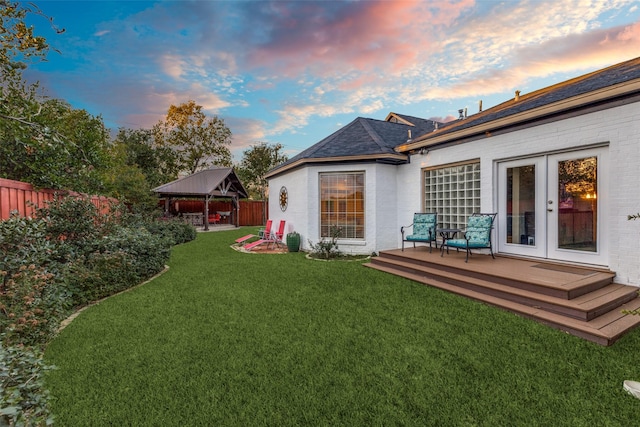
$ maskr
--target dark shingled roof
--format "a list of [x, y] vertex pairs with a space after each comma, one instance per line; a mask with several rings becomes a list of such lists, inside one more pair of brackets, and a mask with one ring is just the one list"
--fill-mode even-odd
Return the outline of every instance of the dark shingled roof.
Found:
[[158, 193], [161, 196], [183, 197], [188, 196], [193, 196], [202, 197], [207, 196], [226, 197], [237, 196], [244, 199], [248, 194], [232, 168], [228, 167], [215, 167], [209, 169], [203, 170], [155, 188], [151, 191]]
[[[410, 129], [413, 136], [433, 131], [435, 125], [433, 121], [422, 119], [414, 119], [415, 126], [367, 118], [359, 117], [350, 123], [287, 161], [271, 170], [269, 176], [290, 164], [310, 159], [330, 159], [338, 157], [353, 157], [355, 161], [360, 157], [378, 155], [377, 161], [387, 161], [391, 163], [402, 163], [407, 161], [398, 159], [398, 153], [393, 149], [398, 145], [407, 142]], [[385, 155], [390, 155], [386, 160]]]
[[[396, 116], [414, 125], [416, 130], [413, 134], [414, 138], [420, 134], [425, 132], [429, 132], [433, 131], [434, 127], [436, 122], [432, 120], [396, 113], [389, 113]], [[444, 123], [438, 122], [440, 128]]]
[[450, 122], [443, 126], [437, 131], [419, 138], [415, 138], [415, 142], [423, 141], [428, 142], [429, 139], [449, 133], [469, 128], [520, 113], [547, 105], [573, 97], [581, 95], [611, 86], [640, 78], [640, 58], [636, 58], [579, 77], [526, 94], [520, 95], [518, 100], [512, 99], [496, 106], [463, 119]]

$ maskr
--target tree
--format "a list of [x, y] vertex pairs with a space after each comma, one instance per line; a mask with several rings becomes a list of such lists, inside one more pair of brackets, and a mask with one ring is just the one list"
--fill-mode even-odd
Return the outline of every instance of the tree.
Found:
[[122, 156], [124, 162], [128, 165], [137, 166], [145, 176], [150, 188], [156, 187], [171, 181], [177, 179], [178, 175], [177, 161], [174, 152], [167, 147], [155, 145], [153, 131], [145, 129], [138, 129], [134, 130], [121, 128], [118, 133], [113, 144], [123, 152], [118, 157]]
[[[243, 152], [243, 157], [240, 164], [236, 166], [236, 171], [245, 188], [249, 191], [250, 198], [260, 200], [266, 201], [267, 180], [265, 178], [266, 173], [274, 167], [288, 160], [287, 156], [281, 152], [283, 146], [278, 143], [270, 145], [264, 142], [252, 146]], [[263, 206], [263, 222], [266, 221], [266, 202]]]
[[[38, 85], [25, 83], [22, 73], [29, 61], [44, 60], [50, 49], [44, 37], [35, 35], [33, 27], [27, 27], [25, 20], [29, 14], [44, 17], [53, 25], [53, 20], [47, 17], [34, 5], [30, 3], [26, 6], [21, 3], [0, 0], [0, 142], [0, 176], [30, 182], [40, 187], [64, 188], [91, 192], [100, 190], [101, 186], [98, 177], [98, 170], [107, 164], [104, 148], [108, 141], [108, 134], [100, 118], [90, 116], [86, 111], [72, 109], [65, 101], [45, 100], [38, 96]], [[54, 27], [58, 33], [64, 32]]]
[[169, 109], [165, 120], [160, 122], [154, 126], [153, 130], [156, 146], [170, 149], [174, 152], [178, 170], [192, 173], [212, 165], [231, 166], [231, 153], [228, 147], [231, 142], [231, 132], [222, 119], [216, 116], [209, 118], [202, 112], [202, 107], [191, 100], [177, 106], [171, 105]]
[[118, 133], [110, 149], [113, 165], [106, 174], [104, 178], [112, 195], [126, 203], [135, 211], [148, 212], [157, 208], [158, 204], [156, 195], [151, 193], [151, 189], [176, 179], [178, 175], [174, 153], [168, 148], [155, 146], [153, 132], [146, 129], [131, 129], [121, 128]]
[[52, 99], [39, 103], [39, 112], [31, 118], [33, 124], [28, 126], [16, 125], [10, 121], [0, 121], [0, 137], [3, 142], [0, 149], [0, 176], [29, 182], [40, 188], [68, 189], [90, 193], [103, 193], [102, 172], [109, 167], [109, 158], [108, 149], [110, 136], [100, 116], [96, 117], [81, 109], [74, 109], [64, 101]]
[[[37, 84], [29, 85], [24, 82], [22, 72], [27, 66], [27, 61], [45, 60], [50, 48], [44, 37], [35, 35], [33, 27], [27, 27], [25, 20], [29, 14], [45, 17], [53, 27], [53, 19], [45, 16], [36, 6], [31, 3], [26, 6], [18, 2], [12, 2], [5, 0], [0, 0], [0, 119], [11, 121], [15, 126], [30, 127], [36, 127], [31, 121], [32, 117], [37, 114], [39, 110], [36, 98]], [[65, 31], [54, 27], [59, 34]]]
[[266, 173], [274, 167], [288, 160], [287, 156], [281, 152], [283, 146], [278, 143], [270, 145], [265, 142], [260, 143], [252, 146], [243, 152], [243, 157], [240, 163], [236, 168], [236, 172], [242, 181], [245, 188], [250, 192], [250, 198], [261, 200], [266, 198], [267, 181], [265, 178]]
[[[25, 20], [28, 14], [34, 14], [47, 18], [53, 26], [53, 20], [46, 17], [32, 2], [25, 6], [19, 2], [13, 2], [6, 0], [0, 0], [0, 33], [2, 37], [0, 41], [0, 72], [4, 81], [21, 74], [20, 70], [26, 68], [24, 61], [34, 59], [44, 59], [49, 51], [49, 45], [44, 37], [35, 35], [33, 27], [27, 27]], [[56, 30], [59, 34], [65, 30]]]

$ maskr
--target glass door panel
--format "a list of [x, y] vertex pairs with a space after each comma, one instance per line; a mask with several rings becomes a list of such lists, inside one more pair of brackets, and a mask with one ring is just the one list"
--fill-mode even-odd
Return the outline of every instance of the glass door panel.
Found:
[[597, 252], [597, 192], [597, 156], [571, 160], [562, 160], [558, 162], [558, 248], [590, 252]]
[[536, 204], [535, 196], [536, 192], [535, 165], [524, 165], [526, 166], [513, 167], [507, 168], [507, 242], [515, 244], [526, 245], [534, 245], [535, 240]]
[[548, 156], [548, 165], [549, 169], [547, 210], [548, 218], [548, 257], [561, 260], [601, 265], [608, 265], [607, 221], [602, 212], [601, 206], [607, 206], [607, 181], [608, 153], [607, 148], [594, 148], [594, 149], [557, 154]]
[[500, 188], [499, 195], [498, 222], [498, 248], [500, 252], [540, 257], [545, 256], [546, 248], [546, 215], [545, 206], [546, 188], [545, 183], [546, 168], [544, 156], [535, 158], [525, 159], [500, 163], [498, 168]]

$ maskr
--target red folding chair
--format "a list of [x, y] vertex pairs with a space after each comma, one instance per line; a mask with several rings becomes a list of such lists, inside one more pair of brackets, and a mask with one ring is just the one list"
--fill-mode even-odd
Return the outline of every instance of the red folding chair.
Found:
[[275, 233], [273, 231], [270, 236], [268, 240], [275, 245], [280, 246], [280, 243], [283, 243], [283, 239], [284, 235], [286, 221], [284, 220], [280, 220], [279, 224], [278, 229]]

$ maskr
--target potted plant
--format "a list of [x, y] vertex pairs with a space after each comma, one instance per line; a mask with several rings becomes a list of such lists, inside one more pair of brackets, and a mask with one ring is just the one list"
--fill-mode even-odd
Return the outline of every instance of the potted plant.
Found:
[[293, 232], [288, 233], [286, 237], [286, 241], [287, 247], [289, 252], [298, 252], [300, 247], [300, 234], [297, 232], [293, 231]]

